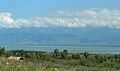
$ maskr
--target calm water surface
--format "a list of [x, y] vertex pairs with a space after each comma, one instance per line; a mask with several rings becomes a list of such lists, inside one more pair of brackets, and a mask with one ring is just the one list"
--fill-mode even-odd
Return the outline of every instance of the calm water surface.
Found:
[[34, 46], [20, 45], [16, 45], [12, 46], [13, 45], [9, 46], [6, 46], [6, 49], [9, 50], [16, 50], [20, 49], [29, 50], [35, 50], [44, 51], [51, 52], [55, 49], [57, 48], [58, 49], [61, 51], [63, 51], [65, 49], [69, 50], [68, 51], [73, 53], [78, 52], [85, 52], [86, 51], [90, 53], [94, 53], [107, 54], [120, 54], [120, 46], [114, 46], [116, 47], [112, 46], [114, 47], [110, 46], [111, 47], [107, 46]]

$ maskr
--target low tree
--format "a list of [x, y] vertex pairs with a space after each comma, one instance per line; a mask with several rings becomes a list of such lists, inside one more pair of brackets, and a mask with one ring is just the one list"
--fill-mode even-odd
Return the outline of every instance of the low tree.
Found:
[[68, 57], [68, 50], [65, 49], [65, 51], [64, 49], [62, 53], [61, 51], [61, 58], [65, 59], [66, 58]]
[[88, 58], [90, 54], [88, 52], [84, 52], [85, 59], [86, 58]]
[[64, 54], [68, 55], [68, 50], [66, 49], [64, 50], [63, 51]]
[[35, 52], [32, 52], [31, 57], [32, 55], [32, 59], [37, 59], [37, 56]]
[[0, 56], [4, 55], [5, 53], [5, 48], [4, 47], [0, 47]]
[[78, 54], [72, 54], [72, 59], [79, 59], [80, 57], [80, 55]]
[[113, 58], [111, 56], [107, 56], [107, 60], [111, 60]]
[[20, 54], [21, 57], [25, 57], [25, 51], [24, 50], [20, 50], [19, 54]]
[[55, 49], [54, 52], [53, 56], [54, 58], [58, 58], [60, 53], [59, 54], [59, 50], [57, 49]]
[[30, 53], [26, 53], [25, 56], [27, 58], [31, 58], [31, 54]]
[[99, 62], [102, 63], [106, 61], [107, 60], [106, 56], [99, 56]]
[[115, 60], [116, 60], [120, 57], [118, 55], [114, 55]]
[[66, 58], [66, 54], [63, 52], [61, 52], [61, 58], [64, 59]]
[[7, 58], [13, 55], [12, 52], [7, 51], [6, 53], [5, 51], [5, 57], [7, 57]]
[[59, 51], [58, 49], [55, 49], [54, 52], [56, 55], [60, 52]]
[[99, 58], [99, 57], [96, 53], [95, 55], [95, 59], [98, 60]]

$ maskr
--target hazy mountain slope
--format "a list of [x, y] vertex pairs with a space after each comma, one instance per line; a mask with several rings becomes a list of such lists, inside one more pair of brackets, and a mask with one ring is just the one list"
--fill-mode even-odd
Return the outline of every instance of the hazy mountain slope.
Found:
[[72, 45], [89, 44], [119, 44], [120, 42], [120, 30], [118, 29], [102, 28], [63, 28], [59, 27], [55, 28], [56, 27], [52, 28], [47, 27], [49, 28], [20, 28], [4, 29], [0, 29], [0, 44], [31, 44], [48, 45]]

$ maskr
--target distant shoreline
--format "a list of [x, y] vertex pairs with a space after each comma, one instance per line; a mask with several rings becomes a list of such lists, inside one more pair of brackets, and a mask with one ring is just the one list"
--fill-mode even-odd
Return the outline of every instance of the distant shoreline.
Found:
[[96, 46], [103, 47], [120, 47], [120, 45], [116, 44], [86, 44], [74, 45], [46, 45], [34, 44], [2, 44], [0, 45], [9, 46], [24, 46], [22, 45], [31, 46], [89, 46], [98, 47]]

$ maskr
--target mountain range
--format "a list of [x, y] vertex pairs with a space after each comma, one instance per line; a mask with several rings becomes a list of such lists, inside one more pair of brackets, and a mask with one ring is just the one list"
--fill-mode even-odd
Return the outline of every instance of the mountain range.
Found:
[[21, 44], [38, 45], [92, 45], [101, 44], [99, 45], [103, 44], [114, 45], [119, 45], [120, 43], [120, 29], [110, 28], [105, 27], [93, 28], [88, 28], [90, 27], [84, 28], [72, 28], [68, 27], [70, 28], [62, 27], [44, 27], [34, 28], [28, 27], [30, 28], [7, 28], [9, 29], [1, 28], [0, 31], [0, 44], [2, 45], [6, 45]]

